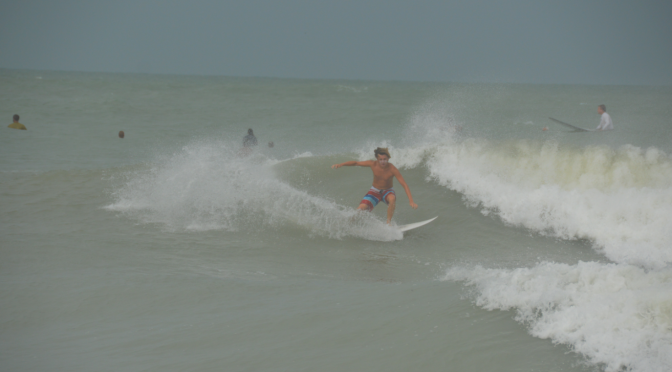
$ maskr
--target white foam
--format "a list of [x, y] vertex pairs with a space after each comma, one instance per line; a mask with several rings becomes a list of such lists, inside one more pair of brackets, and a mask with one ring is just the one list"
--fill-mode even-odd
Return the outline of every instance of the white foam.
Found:
[[[294, 188], [274, 177], [271, 165], [275, 163], [258, 153], [242, 158], [233, 149], [238, 147], [215, 141], [202, 141], [192, 143], [173, 155], [157, 160], [151, 168], [129, 174], [127, 182], [114, 192], [115, 202], [105, 208], [121, 212], [144, 223], [158, 223], [169, 229], [234, 231], [258, 226], [275, 227], [286, 225], [300, 226], [308, 233], [336, 238], [351, 236], [374, 240], [395, 240], [403, 238], [403, 234], [368, 213], [358, 213], [354, 210]], [[311, 156], [308, 154], [300, 154], [296, 157]]]
[[652, 267], [662, 267], [672, 261], [672, 165], [672, 161], [668, 155], [654, 148], [644, 150], [633, 146], [625, 146], [616, 150], [606, 147], [564, 148], [553, 142], [516, 141], [500, 143], [484, 140], [468, 139], [463, 141], [450, 141], [435, 147], [426, 164], [430, 171], [430, 176], [440, 184], [462, 193], [469, 204], [481, 207], [484, 213], [495, 213], [506, 223], [526, 227], [541, 233], [565, 239], [585, 238], [594, 242], [596, 248], [614, 261]]
[[661, 372], [672, 371], [672, 268], [650, 271], [631, 265], [582, 262], [577, 265], [542, 263], [532, 268], [522, 268], [513, 270], [476, 268], [450, 268], [442, 280], [464, 281], [477, 290], [474, 299], [477, 305], [489, 310], [516, 310], [516, 320], [527, 325], [532, 335], [568, 345], [575, 351], [583, 355], [591, 362], [602, 366], [607, 371], [619, 371], [623, 370]]

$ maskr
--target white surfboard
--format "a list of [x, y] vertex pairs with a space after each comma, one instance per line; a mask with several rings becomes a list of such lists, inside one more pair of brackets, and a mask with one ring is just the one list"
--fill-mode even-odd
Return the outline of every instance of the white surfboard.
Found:
[[403, 232], [408, 231], [425, 225], [435, 220], [438, 216], [435, 217], [425, 221], [399, 226], [397, 228], [401, 231]]
[[573, 129], [574, 131], [583, 132], [591, 132], [595, 130], [586, 129], [578, 127], [575, 126], [561, 121], [556, 119], [552, 118], [549, 117], [549, 119], [555, 122]]

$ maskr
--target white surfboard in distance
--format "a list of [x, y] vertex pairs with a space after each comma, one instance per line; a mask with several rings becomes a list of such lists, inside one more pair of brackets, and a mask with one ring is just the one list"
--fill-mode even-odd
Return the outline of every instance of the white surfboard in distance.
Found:
[[435, 220], [435, 219], [439, 217], [437, 215], [436, 217], [423, 221], [405, 225], [400, 226], [396, 227], [401, 231], [403, 232], [408, 231], [425, 225]]
[[555, 122], [573, 129], [574, 131], [583, 132], [592, 132], [595, 130], [591, 130], [578, 127], [575, 126], [561, 121], [553, 118], [549, 117], [549, 119]]

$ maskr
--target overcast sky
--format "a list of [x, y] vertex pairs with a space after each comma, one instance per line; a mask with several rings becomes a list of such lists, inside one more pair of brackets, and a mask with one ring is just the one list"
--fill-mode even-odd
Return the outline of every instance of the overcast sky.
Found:
[[82, 71], [131, 72], [308, 78], [429, 81], [672, 85], [672, 1], [573, 1], [408, 1], [360, 0], [314, 1], [112, 0], [4, 0], [0, 5], [0, 68]]

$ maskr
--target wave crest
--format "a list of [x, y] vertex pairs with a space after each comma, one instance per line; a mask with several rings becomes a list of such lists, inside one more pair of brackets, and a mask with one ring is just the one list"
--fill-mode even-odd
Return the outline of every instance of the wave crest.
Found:
[[484, 214], [494, 213], [507, 223], [528, 228], [541, 233], [564, 239], [588, 238], [613, 261], [652, 267], [662, 267], [672, 261], [672, 230], [669, 223], [672, 219], [672, 162], [667, 154], [654, 148], [644, 150], [633, 146], [624, 146], [616, 150], [607, 147], [597, 146], [582, 149], [564, 148], [553, 142], [516, 141], [500, 143], [484, 140], [468, 139], [460, 142], [454, 141], [435, 146], [426, 163], [431, 178], [442, 185], [462, 193], [466, 201], [474, 207], [481, 207]]

